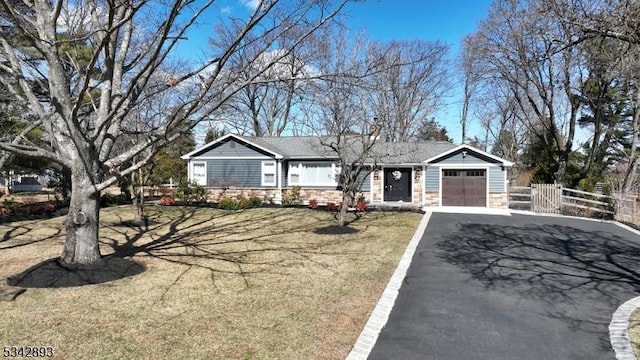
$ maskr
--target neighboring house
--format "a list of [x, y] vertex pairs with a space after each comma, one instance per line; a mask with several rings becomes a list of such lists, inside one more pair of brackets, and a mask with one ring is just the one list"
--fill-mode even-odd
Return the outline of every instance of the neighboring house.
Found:
[[42, 176], [33, 174], [18, 174], [12, 176], [11, 191], [14, 192], [38, 192], [42, 191]]
[[[294, 186], [299, 186], [305, 203], [314, 198], [322, 205], [329, 202], [340, 203], [342, 195], [336, 179], [340, 170], [337, 162], [338, 155], [327, 150], [318, 137], [250, 137], [228, 134], [183, 156], [188, 162], [188, 176], [190, 180], [208, 188], [208, 199], [217, 202], [221, 196], [258, 196], [269, 202], [280, 203], [284, 195]], [[507, 168], [514, 165], [508, 161], [466, 145], [456, 146], [452, 143], [440, 141], [426, 141], [413, 143], [391, 143], [377, 142], [367, 163], [376, 167], [362, 184], [362, 194], [370, 204], [412, 204], [423, 207], [464, 206], [508, 208], [507, 181]]]

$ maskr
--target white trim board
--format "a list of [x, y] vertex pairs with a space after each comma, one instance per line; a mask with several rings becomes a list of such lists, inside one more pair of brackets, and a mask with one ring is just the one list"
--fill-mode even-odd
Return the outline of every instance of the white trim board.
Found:
[[185, 155], [181, 156], [181, 158], [186, 160], [191, 159], [193, 155], [206, 150], [216, 144], [226, 140], [229, 138], [233, 138], [242, 143], [244, 143], [271, 154], [275, 156], [276, 159], [280, 159], [284, 158], [284, 156], [257, 144], [254, 143], [240, 136], [233, 134], [227, 134], [211, 142], [206, 144], [203, 146], [192, 151]]
[[[463, 144], [444, 152], [434, 156], [424, 161], [426, 163], [430, 163], [461, 150], [465, 149], [470, 151], [500, 162], [504, 166], [513, 166], [513, 162], [507, 160], [494, 155], [473, 147]], [[435, 164], [428, 164], [431, 165], [437, 165]]]

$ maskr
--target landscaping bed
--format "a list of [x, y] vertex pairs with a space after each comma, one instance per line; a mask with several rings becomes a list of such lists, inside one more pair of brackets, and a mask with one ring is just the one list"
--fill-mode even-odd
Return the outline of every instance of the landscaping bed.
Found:
[[[148, 205], [145, 212], [153, 221], [147, 233], [134, 226], [122, 225], [133, 221], [133, 211], [129, 205], [104, 208], [101, 213], [101, 248], [104, 255], [115, 253], [143, 266], [146, 271], [123, 279], [90, 286], [44, 289], [29, 289], [12, 302], [0, 302], [0, 341], [7, 346], [52, 346], [59, 358], [134, 359], [182, 358], [203, 359], [345, 359], [395, 268], [421, 217], [415, 213], [369, 212], [350, 225], [348, 232], [322, 231], [336, 225], [331, 212], [294, 208], [262, 208], [234, 211], [189, 207]], [[64, 238], [63, 217], [0, 224], [0, 251], [4, 255], [0, 266], [0, 278], [6, 278], [60, 254]]]

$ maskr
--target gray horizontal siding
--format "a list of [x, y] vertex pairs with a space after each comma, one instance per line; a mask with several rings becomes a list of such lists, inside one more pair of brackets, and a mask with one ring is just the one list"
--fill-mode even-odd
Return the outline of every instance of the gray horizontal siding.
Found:
[[267, 154], [257, 150], [249, 147], [237, 141], [232, 139], [228, 139], [228, 140], [218, 144], [214, 147], [196, 156], [195, 159], [199, 157], [261, 157], [266, 156], [273, 157], [269, 154]]
[[425, 191], [439, 191], [440, 181], [440, 168], [431, 166], [428, 166], [426, 170], [425, 179]]
[[477, 156], [469, 151], [466, 157], [463, 158], [462, 154], [463, 153], [459, 152], [455, 154], [442, 160], [437, 162], [439, 164], [457, 164], [455, 165], [461, 164], [468, 165], [472, 164], [485, 165], [488, 163], [499, 163], [496, 160], [485, 157]]
[[230, 186], [231, 187], [262, 188], [261, 182], [262, 160], [240, 159], [222, 159], [218, 160], [207, 160], [207, 186], [212, 187]]
[[368, 191], [370, 190], [371, 178], [372, 174], [370, 172], [366, 177], [362, 184], [361, 189], [363, 191]]
[[491, 166], [489, 169], [489, 192], [504, 192], [505, 187], [503, 169], [499, 166]]

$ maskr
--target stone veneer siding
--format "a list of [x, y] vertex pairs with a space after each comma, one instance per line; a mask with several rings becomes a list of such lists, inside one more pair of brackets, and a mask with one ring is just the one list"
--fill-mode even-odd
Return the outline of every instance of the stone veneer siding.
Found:
[[[424, 172], [422, 167], [414, 167], [413, 175], [414, 175], [412, 187], [413, 189], [412, 199], [412, 203], [418, 205], [422, 205], [422, 199], [423, 185], [424, 179], [423, 181]], [[419, 178], [415, 176], [418, 170], [420, 174]]]
[[236, 188], [230, 188], [226, 189], [220, 188], [207, 188], [207, 202], [218, 203], [222, 197], [243, 198], [247, 198], [251, 196], [256, 196], [261, 198], [265, 204], [274, 203], [280, 203], [281, 200], [280, 193], [277, 189], [258, 189]]
[[371, 190], [372, 192], [373, 190], [373, 202], [376, 203], [380, 203], [382, 200], [382, 182], [383, 170], [379, 168], [378, 172], [377, 179], [374, 171], [371, 175], [373, 178], [373, 186]]
[[439, 192], [437, 191], [427, 191], [425, 194], [425, 202], [423, 206], [431, 207], [435, 207], [439, 206]]
[[[236, 188], [222, 189], [224, 188], [207, 188], [207, 202], [218, 203], [222, 197], [241, 198], [247, 198], [251, 196], [258, 196], [267, 204], [271, 203], [280, 204], [282, 199], [291, 189], [285, 187], [281, 192], [277, 189], [258, 189]], [[330, 202], [338, 204], [342, 201], [342, 191], [334, 189], [307, 189], [301, 188], [300, 195], [304, 204], [308, 204], [311, 199], [317, 200], [319, 205], [325, 205]], [[369, 192], [365, 191], [362, 194], [368, 202], [369, 196]]]
[[[342, 191], [334, 189], [310, 189], [300, 188], [300, 196], [305, 204], [308, 204], [309, 200], [313, 199], [317, 200], [319, 205], [325, 205], [330, 202], [337, 204], [342, 201]], [[287, 193], [291, 191], [291, 188], [286, 188], [282, 190], [282, 197], [286, 196]]]
[[489, 196], [489, 207], [492, 208], [508, 208], [508, 194], [506, 193], [490, 193]]

